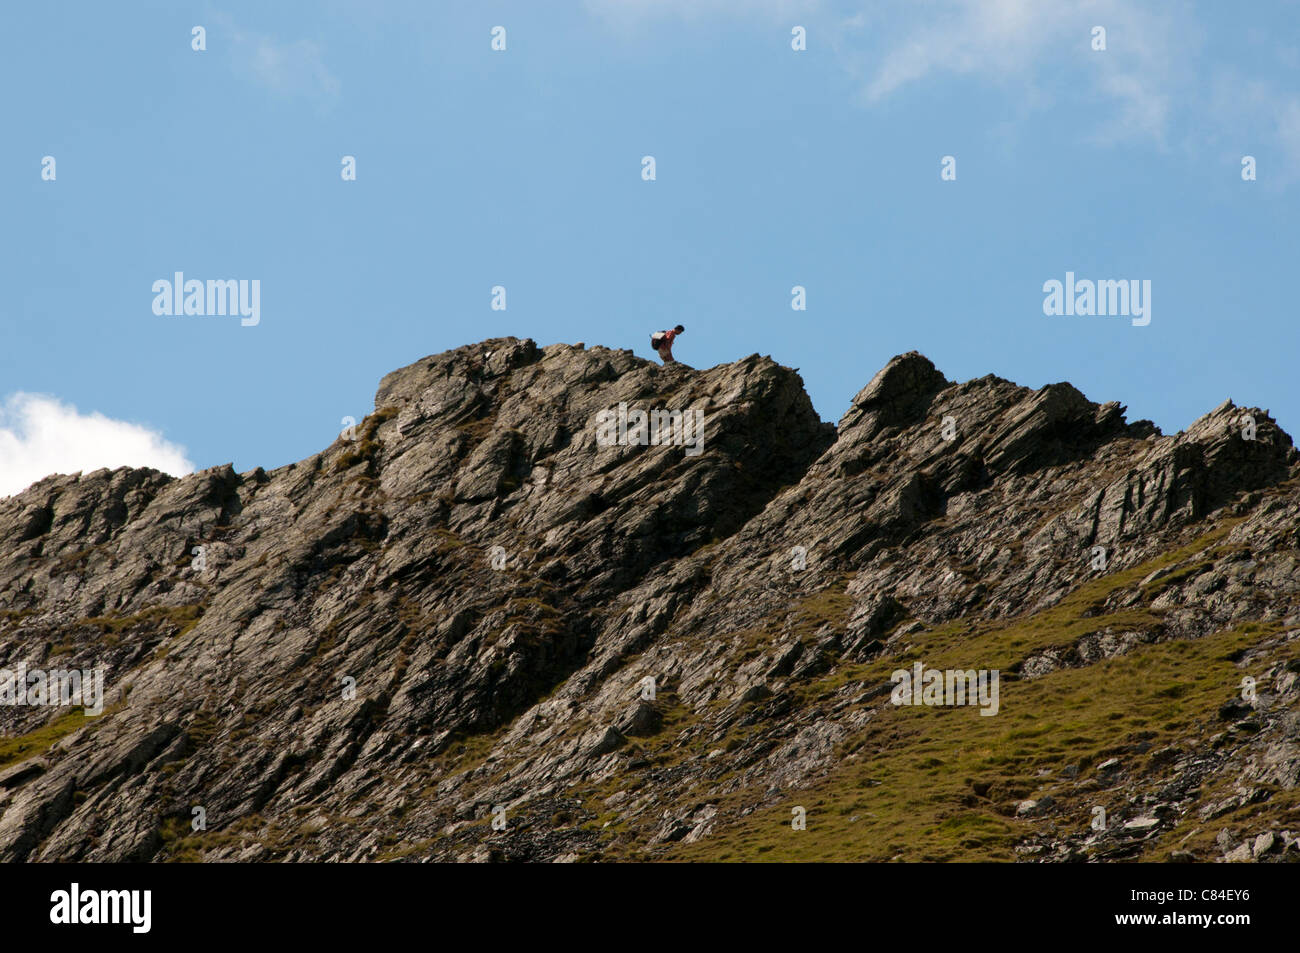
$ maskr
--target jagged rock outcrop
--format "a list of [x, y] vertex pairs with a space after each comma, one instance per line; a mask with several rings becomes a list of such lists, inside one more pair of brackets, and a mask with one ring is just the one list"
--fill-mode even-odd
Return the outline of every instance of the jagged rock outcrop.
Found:
[[[57, 707], [0, 705], [0, 859], [11, 860], [317, 859], [550, 860], [633, 857], [1024, 858], [1288, 859], [1300, 852], [1284, 818], [1300, 796], [1295, 672], [1300, 652], [1300, 464], [1290, 439], [1264, 411], [1225, 403], [1173, 437], [1060, 383], [1033, 391], [994, 377], [953, 384], [916, 352], [892, 359], [857, 396], [837, 428], [819, 421], [796, 373], [758, 355], [707, 370], [655, 365], [626, 352], [504, 338], [426, 358], [383, 378], [371, 417], [317, 456], [271, 472], [214, 468], [179, 480], [145, 469], [50, 477], [0, 504], [0, 667], [105, 669], [105, 713], [91, 720]], [[890, 672], [917, 663], [1002, 672], [999, 716], [892, 705]], [[791, 807], [807, 808], [808, 830], [791, 831]], [[699, 412], [703, 439], [683, 429]]]

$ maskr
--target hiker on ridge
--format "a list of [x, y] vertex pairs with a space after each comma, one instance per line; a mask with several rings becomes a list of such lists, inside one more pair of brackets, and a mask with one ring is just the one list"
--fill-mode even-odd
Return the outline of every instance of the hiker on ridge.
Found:
[[684, 332], [684, 326], [679, 324], [672, 330], [654, 332], [651, 338], [651, 347], [658, 352], [664, 364], [676, 363], [672, 353], [672, 343], [676, 336]]

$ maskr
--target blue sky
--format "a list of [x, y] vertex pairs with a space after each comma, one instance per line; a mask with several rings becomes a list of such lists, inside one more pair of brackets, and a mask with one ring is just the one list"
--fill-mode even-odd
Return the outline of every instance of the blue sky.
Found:
[[[956, 381], [993, 373], [1032, 387], [1068, 379], [1095, 401], [1118, 400], [1173, 433], [1226, 398], [1270, 409], [1289, 433], [1300, 433], [1294, 281], [1300, 172], [1300, 9], [1295, 2], [1153, 4], [1090, 0], [1075, 4], [958, 0], [884, 4], [782, 0], [591, 0], [568, 3], [86, 3], [6, 5], [0, 13], [0, 78], [6, 91], [1, 155], [0, 496], [47, 472], [136, 463], [177, 471], [232, 462], [241, 470], [292, 463], [332, 442], [344, 416], [369, 413], [380, 376], [419, 357], [500, 334], [632, 348], [649, 359], [648, 333], [683, 322], [676, 357], [699, 368], [762, 352], [800, 370], [821, 417], [837, 421], [851, 398], [893, 354], [918, 348]], [[260, 280], [260, 324], [244, 328], [237, 317], [156, 316], [152, 283], [179, 270], [188, 278]], [[1125, 317], [1043, 315], [1044, 281], [1078, 278], [1150, 280], [1151, 324], [1137, 328]], [[492, 286], [507, 288], [507, 310], [490, 310]], [[792, 286], [807, 288], [807, 311], [791, 310]], [[356, 181], [340, 178], [342, 156], [356, 156]], [[956, 180], [940, 179], [942, 156], [956, 157]], [[642, 180], [642, 156], [656, 157], [656, 181]], [[806, 28], [807, 50], [791, 50], [793, 26]], [[1244, 155], [1256, 157], [1257, 180], [1242, 181]], [[191, 49], [193, 26], [206, 29], [206, 51]], [[490, 49], [496, 25], [506, 27], [506, 50]], [[1106, 50], [1091, 49], [1096, 25], [1106, 27]], [[54, 181], [41, 178], [44, 156], [56, 160]]]

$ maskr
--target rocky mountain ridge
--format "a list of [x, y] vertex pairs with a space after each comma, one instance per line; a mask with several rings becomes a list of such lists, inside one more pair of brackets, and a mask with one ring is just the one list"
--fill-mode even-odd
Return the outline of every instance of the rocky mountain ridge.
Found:
[[[623, 351], [500, 338], [430, 357], [387, 375], [358, 430], [300, 464], [239, 474], [227, 465], [177, 479], [143, 468], [51, 477], [0, 503], [0, 668], [106, 670], [102, 716], [49, 706], [0, 706], [0, 858], [7, 860], [1223, 859], [1294, 860], [1300, 828], [1300, 456], [1266, 411], [1224, 403], [1175, 436], [1126, 419], [1119, 403], [1094, 404], [1067, 383], [1031, 390], [991, 376], [953, 384], [919, 353], [896, 356], [858, 393], [837, 427], [820, 422], [795, 372], [759, 355], [705, 370], [656, 365]], [[920, 662], [933, 669], [1000, 671], [1000, 710], [891, 704], [891, 673]], [[613, 446], [597, 439], [596, 416], [623, 403], [633, 411], [702, 411], [703, 449], [639, 441], [635, 418]]]

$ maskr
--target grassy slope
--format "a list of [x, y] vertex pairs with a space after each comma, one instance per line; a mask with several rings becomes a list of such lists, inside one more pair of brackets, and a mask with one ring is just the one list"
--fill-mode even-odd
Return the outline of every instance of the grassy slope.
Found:
[[[1133, 587], [1155, 570], [1207, 561], [1232, 525], [1226, 522], [1189, 545], [1132, 568], [1089, 581], [1055, 607], [1000, 625], [953, 624], [914, 636], [905, 656], [841, 668], [803, 690], [811, 697], [823, 696], [838, 685], [860, 683], [864, 688], [887, 683], [891, 672], [919, 660], [934, 668], [999, 668], [1002, 672], [1000, 714], [983, 718], [977, 708], [896, 707], [888, 704], [838, 754], [836, 768], [807, 788], [788, 791], [779, 803], [757, 811], [695, 843], [675, 846], [671, 860], [1012, 860], [1012, 845], [1033, 830], [1087, 833], [1095, 805], [1119, 812], [1127, 800], [1108, 795], [1104, 783], [1086, 783], [1100, 761], [1119, 755], [1128, 769], [1149, 770], [1150, 753], [1172, 745], [1187, 751], [1206, 748], [1218, 724], [1217, 711], [1244, 673], [1232, 660], [1241, 649], [1260, 644], [1274, 629], [1255, 622], [1198, 639], [1142, 646], [1120, 657], [1026, 681], [1008, 677], [1013, 666], [1044, 648], [1071, 646], [1089, 632], [1148, 630], [1160, 624], [1159, 616], [1144, 607], [1095, 615], [1110, 591]], [[1242, 808], [1203, 827], [1187, 820], [1147, 852], [1147, 859], [1166, 859], [1170, 844], [1194, 849], [1248, 814], [1294, 814], [1300, 792], [1280, 792], [1265, 804]], [[1016, 820], [1013, 811], [1018, 800], [1050, 794], [1058, 803], [1047, 821]], [[762, 792], [746, 789], [717, 800], [723, 811], [762, 801]], [[791, 830], [791, 808], [807, 809], [807, 830]], [[1059, 774], [1069, 764], [1079, 768], [1076, 780]], [[1162, 586], [1158, 580], [1143, 593], [1150, 599]]]

